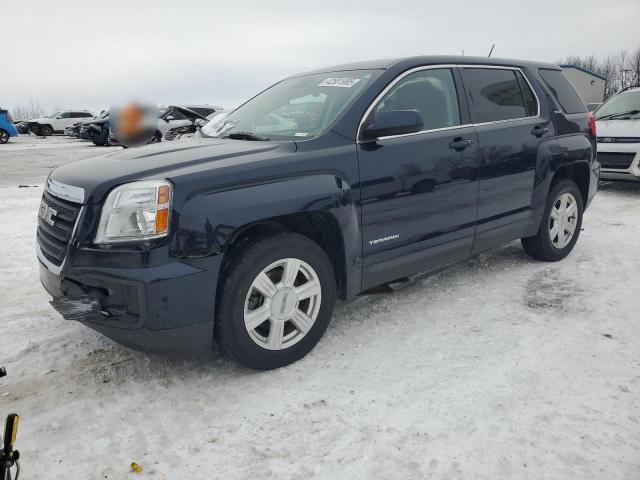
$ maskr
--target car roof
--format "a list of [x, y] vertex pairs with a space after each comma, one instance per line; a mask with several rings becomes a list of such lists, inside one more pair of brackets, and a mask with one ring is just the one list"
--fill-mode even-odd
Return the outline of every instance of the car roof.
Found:
[[301, 75], [339, 71], [372, 69], [399, 69], [403, 70], [426, 65], [449, 64], [478, 64], [485, 65], [545, 68], [557, 70], [562, 70], [557, 65], [549, 63], [512, 59], [493, 58], [487, 57], [459, 56], [432, 55], [430, 56], [421, 56], [405, 57], [389, 59], [381, 59], [350, 63], [318, 69], [300, 74]]

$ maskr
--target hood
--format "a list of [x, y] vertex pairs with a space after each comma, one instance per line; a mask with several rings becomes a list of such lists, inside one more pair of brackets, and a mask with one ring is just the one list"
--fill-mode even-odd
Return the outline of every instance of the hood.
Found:
[[61, 166], [52, 171], [50, 178], [58, 182], [84, 189], [85, 203], [100, 203], [108, 191], [118, 185], [137, 180], [166, 178], [170, 179], [195, 172], [206, 172], [215, 178], [215, 174], [225, 169], [262, 161], [295, 152], [296, 146], [294, 142], [269, 142], [206, 138], [196, 138], [178, 142], [164, 142], [152, 144], [142, 147], [126, 149], [104, 155], [95, 156]]
[[173, 106], [169, 107], [181, 113], [185, 116], [192, 122], [198, 119], [204, 120], [206, 123], [207, 119], [207, 118], [200, 114], [188, 108], [179, 106]]
[[640, 119], [632, 119], [630, 120], [600, 120], [596, 121], [597, 137], [640, 137]]
[[30, 120], [28, 121], [31, 122], [35, 122], [39, 123], [50, 122], [52, 119], [48, 117], [41, 117]]

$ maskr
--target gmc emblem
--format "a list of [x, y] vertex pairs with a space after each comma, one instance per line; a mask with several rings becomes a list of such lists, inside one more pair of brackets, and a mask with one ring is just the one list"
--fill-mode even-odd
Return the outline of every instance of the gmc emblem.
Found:
[[42, 201], [39, 208], [38, 216], [44, 220], [47, 223], [52, 226], [54, 226], [54, 218], [58, 212]]

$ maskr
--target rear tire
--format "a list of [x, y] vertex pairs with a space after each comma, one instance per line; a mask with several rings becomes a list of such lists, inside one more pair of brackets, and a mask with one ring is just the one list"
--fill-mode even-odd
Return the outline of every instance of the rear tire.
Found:
[[5, 144], [8, 142], [9, 138], [9, 134], [6, 130], [2, 129], [0, 129], [0, 144]]
[[333, 311], [336, 289], [334, 272], [328, 256], [316, 243], [303, 236], [287, 232], [282, 232], [259, 238], [242, 245], [231, 256], [223, 269], [217, 294], [214, 336], [219, 346], [235, 359], [252, 368], [260, 370], [274, 369], [297, 361], [311, 351], [323, 335], [330, 321]]
[[542, 261], [553, 262], [564, 259], [573, 249], [579, 237], [583, 216], [583, 206], [581, 193], [574, 181], [567, 179], [562, 179], [552, 185], [539, 229], [535, 236], [521, 239], [524, 250], [533, 257]]
[[49, 136], [53, 134], [53, 128], [49, 125], [44, 125], [40, 127], [39, 131], [42, 136]]

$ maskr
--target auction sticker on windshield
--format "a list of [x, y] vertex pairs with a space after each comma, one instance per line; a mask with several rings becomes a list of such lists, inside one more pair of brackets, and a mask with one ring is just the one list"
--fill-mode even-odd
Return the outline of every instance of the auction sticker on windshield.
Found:
[[324, 87], [322, 86], [349, 88], [353, 86], [358, 83], [362, 79], [356, 78], [327, 78], [317, 86]]

